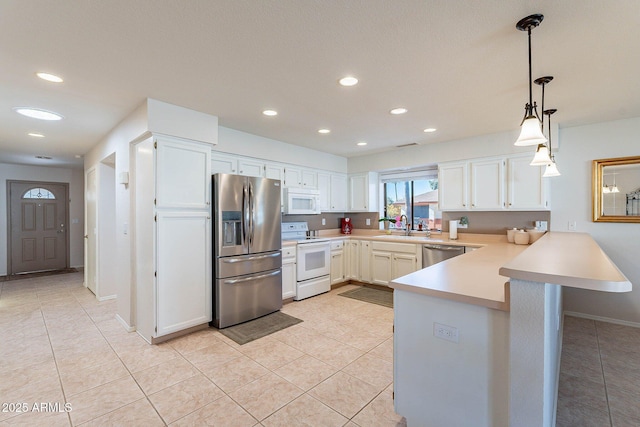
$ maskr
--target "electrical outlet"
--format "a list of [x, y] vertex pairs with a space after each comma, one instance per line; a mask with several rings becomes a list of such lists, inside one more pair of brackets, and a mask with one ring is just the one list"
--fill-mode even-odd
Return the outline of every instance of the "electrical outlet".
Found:
[[433, 333], [435, 337], [443, 339], [449, 341], [457, 343], [459, 342], [458, 329], [455, 327], [442, 324], [434, 322], [434, 329]]
[[371, 220], [370, 218], [366, 218], [366, 225], [369, 226], [371, 225]]
[[577, 227], [577, 225], [576, 221], [569, 221], [568, 224], [568, 230], [571, 231], [576, 231]]
[[538, 230], [547, 231], [548, 223], [547, 221], [535, 221], [535, 226]]
[[323, 227], [325, 224], [326, 226], [326, 219], [324, 218], [321, 219]]

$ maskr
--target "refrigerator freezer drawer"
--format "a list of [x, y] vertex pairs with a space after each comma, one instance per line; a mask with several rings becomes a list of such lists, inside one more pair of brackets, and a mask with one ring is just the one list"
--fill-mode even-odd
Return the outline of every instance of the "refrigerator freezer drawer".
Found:
[[215, 280], [213, 308], [213, 325], [218, 328], [223, 328], [254, 319], [279, 310], [282, 306], [282, 278], [281, 269], [249, 275]]
[[227, 278], [244, 275], [252, 274], [269, 270], [273, 270], [281, 268], [282, 264], [282, 259], [281, 252], [279, 251], [238, 256], [230, 257], [218, 258], [215, 273], [215, 278]]

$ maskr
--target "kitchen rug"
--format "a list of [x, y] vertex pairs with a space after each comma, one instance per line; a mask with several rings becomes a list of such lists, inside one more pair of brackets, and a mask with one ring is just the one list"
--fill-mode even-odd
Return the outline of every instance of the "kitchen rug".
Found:
[[222, 329], [218, 331], [238, 344], [242, 345], [252, 341], [258, 339], [302, 322], [302, 320], [279, 311], [247, 322]]
[[362, 287], [350, 290], [349, 290], [337, 295], [362, 301], [366, 302], [381, 305], [386, 307], [393, 308], [393, 292], [391, 291], [381, 290], [368, 287]]

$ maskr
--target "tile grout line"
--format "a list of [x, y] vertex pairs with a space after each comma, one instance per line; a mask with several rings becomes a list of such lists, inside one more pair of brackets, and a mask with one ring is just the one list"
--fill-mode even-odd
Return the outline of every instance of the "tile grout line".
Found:
[[[110, 347], [129, 375], [158, 416], [165, 426], [169, 425], [160, 414], [154, 404], [150, 401], [149, 397], [142, 388], [128, 366], [122, 359], [102, 330], [98, 325], [75, 295], [74, 297], [82, 309], [92, 322], [109, 347]], [[100, 416], [101, 417], [119, 410], [130, 404], [143, 399], [139, 399], [132, 402], [128, 403], [104, 414]], [[120, 380], [116, 379], [114, 380], [89, 389], [90, 390]], [[97, 419], [99, 416], [87, 421], [88, 422]], [[182, 356], [178, 351], [177, 353]]]
[[610, 426], [613, 426], [613, 423], [609, 401], [609, 395], [607, 385], [607, 381], [602, 360], [602, 356], [600, 340], [598, 328], [597, 324], [594, 320], [594, 327], [596, 335], [596, 339], [598, 347], [598, 353], [602, 375], [604, 385], [606, 402], [607, 402], [607, 408]]
[[[64, 402], [68, 404], [67, 398], [64, 387], [61, 377], [60, 370], [57, 359], [55, 350], [52, 344], [48, 325], [43, 311], [42, 310], [42, 303], [40, 295], [38, 295], [37, 286], [34, 290], [36, 294], [40, 308], [39, 309], [47, 335], [47, 336], [56, 368], [58, 379], [63, 397]], [[67, 416], [70, 426], [73, 426], [70, 411], [68, 411]], [[64, 292], [68, 293], [67, 291]]]

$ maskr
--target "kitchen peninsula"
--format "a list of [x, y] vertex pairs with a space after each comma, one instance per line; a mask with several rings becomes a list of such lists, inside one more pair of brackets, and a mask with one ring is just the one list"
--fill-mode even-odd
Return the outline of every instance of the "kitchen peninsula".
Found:
[[490, 243], [480, 249], [394, 280], [389, 284], [394, 290], [394, 387], [396, 412], [406, 417], [409, 425], [483, 426], [550, 426], [554, 425], [561, 336], [562, 304], [560, 287], [565, 286], [609, 292], [629, 292], [632, 285], [588, 234], [551, 232], [529, 247], [515, 245], [502, 241]]

